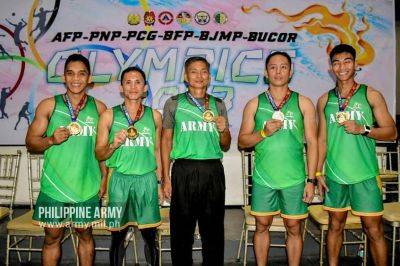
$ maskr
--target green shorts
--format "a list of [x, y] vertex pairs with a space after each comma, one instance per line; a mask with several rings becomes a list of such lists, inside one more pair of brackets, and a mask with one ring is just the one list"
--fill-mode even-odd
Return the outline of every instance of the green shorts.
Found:
[[383, 207], [382, 192], [380, 182], [380, 177], [368, 179], [359, 183], [353, 184], [342, 184], [332, 181], [328, 176], [325, 181], [330, 191], [325, 196], [324, 209], [331, 211], [342, 211], [351, 210], [354, 215], [363, 216], [378, 216], [383, 214]]
[[97, 194], [84, 202], [72, 203], [67, 203], [58, 201], [50, 197], [44, 193], [40, 192], [36, 202], [34, 212], [32, 217], [33, 223], [43, 227], [51, 227], [56, 228], [68, 226], [79, 228], [85, 228], [93, 225], [101, 221], [100, 212], [100, 202]]
[[264, 216], [275, 215], [281, 213], [282, 218], [293, 219], [305, 219], [308, 215], [308, 207], [307, 203], [303, 202], [303, 195], [305, 186], [305, 182], [289, 187], [282, 189], [273, 189], [269, 187], [266, 187], [255, 182], [253, 182], [252, 190], [251, 209], [251, 214], [255, 216]]
[[154, 171], [143, 175], [127, 175], [114, 171], [111, 176], [108, 185], [108, 198], [109, 202], [107, 207], [106, 218], [106, 225], [109, 230], [114, 231], [122, 230], [124, 228], [131, 225], [138, 226], [139, 229], [156, 227], [160, 225], [161, 221], [158, 198], [158, 187], [156, 175]]

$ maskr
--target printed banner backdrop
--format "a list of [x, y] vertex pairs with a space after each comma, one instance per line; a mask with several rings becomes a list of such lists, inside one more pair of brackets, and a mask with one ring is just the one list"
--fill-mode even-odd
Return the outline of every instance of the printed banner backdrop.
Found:
[[395, 81], [396, 77], [395, 56], [394, 0], [360, 0], [344, 1], [330, 0], [310, 1], [290, 0], [268, 1], [193, 1], [173, 0], [169, 1], [93, 0], [35, 1], [2, 1], [0, 12], [0, 85], [1, 94], [0, 145], [23, 145], [28, 124], [33, 120], [35, 108], [42, 99], [65, 92], [61, 79], [65, 58], [72, 53], [79, 52], [90, 59], [95, 84], [88, 92], [103, 101], [110, 107], [123, 102], [118, 90], [120, 74], [124, 68], [133, 65], [141, 66], [147, 75], [150, 88], [146, 104], [161, 110], [167, 98], [186, 89], [183, 83], [183, 61], [191, 55], [204, 55], [211, 64], [212, 81], [208, 92], [224, 99], [229, 111], [230, 126], [233, 133], [233, 149], [235, 146], [243, 109], [248, 100], [265, 90], [266, 86], [263, 80], [264, 62], [270, 51], [281, 50], [287, 51], [293, 58], [295, 74], [290, 84], [291, 88], [309, 97], [315, 102], [322, 93], [333, 87], [335, 83], [329, 71], [328, 53], [335, 44], [346, 43], [355, 46], [360, 70], [357, 74], [357, 80], [368, 84], [380, 90], [386, 98], [390, 112], [394, 115], [395, 105]]

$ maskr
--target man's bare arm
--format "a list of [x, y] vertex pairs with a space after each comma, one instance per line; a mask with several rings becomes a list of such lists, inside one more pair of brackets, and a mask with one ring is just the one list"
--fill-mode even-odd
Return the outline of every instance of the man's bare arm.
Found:
[[239, 148], [246, 148], [253, 147], [258, 143], [263, 140], [263, 138], [260, 133], [261, 132], [254, 132], [255, 123], [254, 118], [256, 111], [258, 103], [258, 98], [254, 98], [248, 102], [245, 107], [243, 114], [241, 126], [239, 133], [238, 140], [238, 144]]
[[54, 98], [49, 98], [42, 101], [37, 107], [35, 112], [35, 116], [31, 124], [28, 129], [25, 142], [26, 142], [26, 146], [29, 152], [39, 153], [43, 152], [51, 146], [59, 144], [63, 142], [69, 138], [69, 131], [65, 128], [57, 128], [52, 136], [47, 136], [45, 135], [49, 122], [50, 116], [53, 111], [55, 104]]
[[397, 130], [393, 119], [388, 110], [386, 102], [384, 98], [380, 92], [368, 86], [367, 94], [367, 98], [373, 109], [373, 113], [377, 123], [378, 127], [373, 127], [368, 135], [368, 137], [378, 140], [396, 140], [397, 136]]

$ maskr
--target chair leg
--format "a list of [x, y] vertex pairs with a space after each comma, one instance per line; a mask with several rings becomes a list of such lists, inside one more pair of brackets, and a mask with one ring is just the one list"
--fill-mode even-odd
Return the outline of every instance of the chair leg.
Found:
[[364, 240], [364, 247], [363, 262], [363, 266], [367, 266], [368, 249], [367, 242], [368, 244], [368, 239], [366, 234], [362, 233], [362, 236]]
[[390, 265], [394, 266], [395, 264], [395, 259], [396, 243], [396, 235], [397, 227], [393, 227], [392, 242], [392, 264]]
[[10, 249], [9, 251], [10, 245], [10, 235], [7, 234], [7, 243], [6, 258], [6, 266], [9, 266], [9, 257]]
[[319, 263], [320, 261], [320, 266], [324, 265], [323, 264], [324, 243], [325, 241], [324, 235], [324, 231], [325, 230], [321, 229], [320, 242], [320, 258]]
[[32, 252], [30, 251], [32, 248], [32, 237], [29, 237], [29, 248], [28, 259], [29, 263], [31, 260], [31, 256]]
[[247, 263], [247, 259], [248, 243], [248, 233], [249, 231], [246, 227], [245, 230], [245, 247], [244, 254], [243, 265], [246, 265]]
[[[346, 230], [343, 230], [343, 238], [344, 242], [347, 242], [347, 237]], [[342, 245], [344, 246], [344, 255], [347, 256], [348, 256], [347, 248], [347, 244]]]
[[236, 261], [239, 262], [240, 260], [240, 258], [242, 246], [243, 239], [245, 231], [244, 230], [246, 221], [244, 221], [243, 224], [242, 228], [241, 235], [239, 243], [239, 247], [238, 248]]
[[[19, 247], [18, 244], [15, 245], [15, 246], [17, 249], [17, 253], [20, 264], [22, 261], [20, 253], [19, 249], [18, 251]], [[17, 238], [15, 235], [14, 238], [15, 243], [17, 243], [17, 239]]]
[[159, 230], [157, 231], [158, 237], [158, 244], [159, 260], [159, 266], [162, 266], [162, 235], [160, 231]]
[[78, 266], [80, 265], [79, 260], [78, 248], [79, 244], [79, 240], [78, 236], [71, 235], [73, 236], [71, 236], [72, 238], [76, 237], [76, 265]]
[[132, 240], [133, 244], [133, 249], [135, 261], [135, 265], [139, 264], [138, 263], [137, 245], [136, 244], [135, 232], [133, 228], [133, 236]]

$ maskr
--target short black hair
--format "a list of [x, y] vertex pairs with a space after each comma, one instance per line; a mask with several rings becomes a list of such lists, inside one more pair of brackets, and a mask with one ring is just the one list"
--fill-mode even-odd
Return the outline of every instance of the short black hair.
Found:
[[126, 73], [131, 72], [137, 72], [142, 76], [144, 80], [144, 84], [146, 85], [147, 84], [146, 80], [146, 76], [143, 70], [136, 66], [132, 66], [130, 67], [129, 67], [123, 70], [121, 74], [121, 77], [120, 82], [122, 86], [123, 84], [123, 79]]
[[331, 63], [332, 63], [333, 57], [337, 54], [343, 53], [346, 52], [351, 54], [355, 62], [356, 56], [356, 52], [354, 48], [350, 45], [346, 44], [340, 44], [338, 45], [337, 45], [331, 50], [330, 55], [329, 53]]
[[274, 51], [276, 52], [271, 52], [266, 59], [265, 64], [265, 68], [267, 68], [268, 64], [272, 57], [277, 56], [275, 55], [280, 55], [286, 57], [289, 63], [289, 68], [291, 68], [291, 64], [292, 64], [291, 58], [288, 54], [288, 53], [281, 51]]
[[210, 65], [208, 61], [203, 57], [198, 56], [194, 56], [189, 58], [185, 61], [185, 71], [187, 71], [190, 65], [191, 64], [195, 62], [200, 61], [206, 64], [206, 66], [209, 72], [210, 70]]
[[64, 67], [64, 72], [65, 72], [69, 63], [74, 62], [82, 62], [85, 66], [90, 76], [91, 73], [89, 60], [85, 57], [83, 55], [79, 54], [75, 53], [77, 54], [71, 54], [66, 60]]

